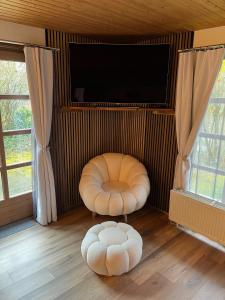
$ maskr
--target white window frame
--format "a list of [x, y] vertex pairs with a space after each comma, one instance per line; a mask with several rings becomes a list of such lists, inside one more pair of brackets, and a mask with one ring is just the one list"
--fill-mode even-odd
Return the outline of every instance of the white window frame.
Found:
[[[30, 134], [32, 133], [31, 128], [26, 129], [12, 130], [3, 130], [2, 122], [1, 117], [1, 113], [0, 115], [0, 156], [1, 160], [0, 165], [0, 169], [2, 182], [3, 194], [3, 198], [0, 202], [23, 197], [31, 196], [32, 192], [33, 191], [30, 191], [26, 193], [19, 194], [12, 197], [10, 197], [9, 193], [9, 189], [7, 171], [10, 170], [18, 168], [32, 165], [32, 161], [30, 161], [19, 163], [11, 164], [7, 166], [6, 161], [4, 142], [4, 137], [7, 136]], [[0, 93], [0, 101], [5, 100], [25, 100], [29, 101], [29, 95], [1, 95]]]
[[[203, 137], [213, 139], [219, 141], [219, 147], [217, 157], [217, 168], [213, 168], [194, 163], [192, 161], [192, 153], [190, 157], [191, 164], [189, 181], [189, 185], [190, 183], [191, 178], [193, 169], [196, 169], [197, 173], [196, 178], [195, 187], [194, 191], [190, 191], [190, 188], [188, 188], [188, 192], [204, 197], [217, 202], [221, 202], [209, 196], [203, 195], [197, 193], [198, 175], [198, 170], [206, 171], [213, 174], [225, 176], [225, 171], [223, 170], [218, 169], [218, 166], [221, 148], [221, 142], [225, 140], [225, 135], [221, 134], [206, 133], [200, 131], [197, 136], [198, 137]], [[211, 98], [209, 103], [220, 104], [224, 104], [225, 106], [225, 98]], [[225, 114], [223, 117], [222, 123], [221, 127], [225, 126]], [[225, 184], [224, 182], [223, 195], [225, 195]], [[216, 182], [214, 182], [214, 187], [213, 196], [215, 193], [215, 184]], [[215, 177], [215, 181], [216, 181], [216, 175]]]
[[[2, 180], [3, 197], [0, 201], [0, 226], [5, 225], [24, 218], [29, 217], [35, 214], [33, 210], [32, 191], [28, 191], [24, 193], [9, 197], [9, 192], [7, 172], [10, 169], [15, 169], [19, 167], [25, 166], [29, 166], [33, 163], [29, 161], [29, 162], [14, 164], [6, 167], [5, 151], [4, 144], [4, 136], [20, 135], [25, 134], [32, 134], [31, 128], [19, 130], [13, 130], [3, 131], [1, 119], [0, 117], [0, 168]], [[13, 45], [5, 45], [2, 43], [0, 43], [0, 60], [7, 60], [17, 62], [25, 62], [25, 59], [22, 45], [21, 47]], [[25, 100], [29, 101], [29, 95], [0, 95], [0, 102], [3, 100]]]

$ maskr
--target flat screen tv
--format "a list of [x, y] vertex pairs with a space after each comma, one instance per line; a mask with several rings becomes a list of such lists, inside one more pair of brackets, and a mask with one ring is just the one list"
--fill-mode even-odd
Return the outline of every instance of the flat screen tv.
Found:
[[105, 102], [116, 103], [146, 103], [162, 105], [167, 105], [167, 88], [169, 67], [170, 46], [167, 44], [156, 45], [114, 44], [88, 44], [70, 43], [70, 60], [71, 82], [71, 94], [73, 102], [92, 103], [101, 103]]

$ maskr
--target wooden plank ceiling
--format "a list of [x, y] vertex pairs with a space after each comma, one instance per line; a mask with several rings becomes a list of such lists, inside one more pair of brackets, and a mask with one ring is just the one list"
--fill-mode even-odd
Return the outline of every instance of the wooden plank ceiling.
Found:
[[40, 27], [81, 34], [96, 35], [116, 35], [133, 35], [140, 36], [166, 34], [171, 32], [190, 31], [225, 25], [225, 0], [94, 0], [0, 0], [0, 19], [7, 21]]

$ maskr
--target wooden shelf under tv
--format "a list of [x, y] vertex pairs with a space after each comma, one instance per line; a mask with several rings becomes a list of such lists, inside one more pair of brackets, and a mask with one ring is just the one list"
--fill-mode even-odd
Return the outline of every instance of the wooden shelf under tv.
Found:
[[175, 116], [175, 109], [167, 108], [163, 108], [145, 107], [138, 107], [126, 106], [128, 107], [120, 106], [116, 106], [118, 107], [112, 106], [113, 107], [107, 106], [108, 107], [100, 106], [89, 106], [91, 107], [85, 106], [63, 106], [60, 111], [67, 112], [87, 111], [136, 111], [149, 111], [153, 113], [151, 114], [158, 115], [168, 115]]

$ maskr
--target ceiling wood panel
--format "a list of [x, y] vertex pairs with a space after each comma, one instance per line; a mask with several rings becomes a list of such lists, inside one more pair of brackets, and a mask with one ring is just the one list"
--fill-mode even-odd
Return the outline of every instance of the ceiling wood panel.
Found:
[[190, 31], [194, 30], [225, 25], [225, 1], [221, 0], [123, 0], [118, 0], [114, 1], [110, 0], [69, 0], [65, 1], [59, 0], [0, 0], [0, 19], [2, 20], [34, 26], [59, 30], [66, 32], [73, 32], [81, 34], [96, 35], [133, 35], [140, 36], [164, 34], [174, 32]]

